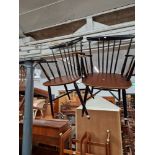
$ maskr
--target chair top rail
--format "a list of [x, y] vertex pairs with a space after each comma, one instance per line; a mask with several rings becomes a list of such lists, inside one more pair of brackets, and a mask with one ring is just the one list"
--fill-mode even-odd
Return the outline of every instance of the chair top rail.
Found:
[[80, 38], [77, 38], [73, 40], [63, 43], [59, 44], [60, 45], [55, 45], [51, 47], [48, 47], [51, 49], [64, 48], [71, 46], [81, 41], [82, 41], [83, 37], [78, 37]]
[[103, 41], [116, 40], [122, 40], [131, 39], [135, 37], [134, 35], [114, 35], [112, 36], [102, 36], [88, 37], [87, 38], [88, 41]]

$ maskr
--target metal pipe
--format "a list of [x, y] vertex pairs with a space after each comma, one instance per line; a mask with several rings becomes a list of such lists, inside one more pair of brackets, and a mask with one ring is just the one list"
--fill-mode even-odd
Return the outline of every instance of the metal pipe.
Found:
[[23, 131], [23, 135], [22, 148], [22, 155], [31, 155], [32, 147], [32, 129], [33, 115], [32, 110], [33, 112], [32, 106], [33, 108], [33, 62], [31, 61], [26, 61], [25, 63], [26, 71], [27, 69], [26, 74], [26, 81], [25, 96], [24, 113]]

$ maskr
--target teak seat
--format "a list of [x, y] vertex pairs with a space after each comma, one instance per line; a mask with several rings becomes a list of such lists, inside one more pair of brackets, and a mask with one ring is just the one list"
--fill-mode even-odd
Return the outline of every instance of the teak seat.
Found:
[[126, 89], [130, 87], [131, 85], [131, 81], [127, 81], [125, 77], [123, 77], [119, 74], [108, 74], [102, 73], [104, 74], [93, 73], [95, 74], [88, 74], [86, 79], [85, 77], [83, 80], [83, 82], [87, 85], [92, 85], [90, 86], [98, 88], [102, 88], [104, 87], [106, 89]]
[[57, 78], [51, 80], [44, 83], [45, 86], [57, 86], [67, 84], [73, 83], [80, 79], [82, 77], [76, 76], [77, 77], [69, 76], [62, 76], [61, 78], [57, 77]]
[[80, 93], [80, 90], [76, 82], [77, 81], [82, 77], [81, 70], [79, 54], [82, 53], [82, 41], [83, 37], [81, 37], [76, 39], [50, 47], [51, 51], [51, 57], [47, 59], [51, 59], [50, 60], [44, 59], [40, 60], [39, 64], [46, 77], [49, 80], [45, 82], [44, 85], [48, 87], [49, 98], [51, 106], [51, 112], [54, 118], [53, 103], [53, 101], [57, 99], [58, 98], [62, 97], [65, 95], [60, 96], [57, 97], [57, 98], [53, 99], [51, 95], [51, 87], [63, 85], [65, 89], [66, 93], [70, 101], [70, 96], [69, 94], [74, 90], [68, 90], [67, 84], [73, 84], [77, 93], [81, 103], [88, 118], [89, 118], [89, 116], [82, 97]]
[[[103, 36], [89, 37], [87, 38], [89, 45], [89, 54], [84, 53], [88, 57], [84, 57], [81, 62], [82, 66], [82, 72], [84, 75], [84, 77], [82, 81], [86, 86], [86, 88], [84, 100], [85, 104], [87, 99], [88, 89], [92, 88], [92, 92], [93, 94], [93, 89], [96, 89], [108, 91], [119, 101], [121, 100], [121, 90], [122, 92], [123, 103], [124, 111], [124, 117], [127, 118], [127, 112], [126, 93], [126, 89], [127, 89], [131, 86], [131, 82], [130, 79], [133, 74], [135, 65], [134, 46], [134, 36], [132, 35], [119, 35], [117, 36]], [[113, 91], [117, 91], [118, 93], [118, 98], [114, 95]]]

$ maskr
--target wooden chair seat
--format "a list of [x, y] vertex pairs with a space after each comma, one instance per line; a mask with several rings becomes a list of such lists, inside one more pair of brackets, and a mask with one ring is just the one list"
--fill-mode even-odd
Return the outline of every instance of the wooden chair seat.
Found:
[[84, 79], [81, 81], [87, 85], [92, 86], [97, 88], [112, 89], [126, 89], [130, 87], [131, 85], [131, 81], [126, 81], [128, 80], [124, 77], [123, 77], [119, 74], [112, 74], [98, 73], [94, 73], [92, 74], [88, 74], [86, 78], [82, 78]]
[[73, 83], [81, 78], [82, 77], [76, 76], [61, 76], [63, 77], [58, 77], [54, 79], [51, 79], [51, 80], [44, 83], [42, 83], [46, 86], [57, 86], [67, 84]]

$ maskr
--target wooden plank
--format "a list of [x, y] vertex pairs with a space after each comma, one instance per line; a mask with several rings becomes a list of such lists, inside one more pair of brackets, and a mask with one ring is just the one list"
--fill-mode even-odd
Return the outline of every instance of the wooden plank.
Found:
[[48, 92], [45, 90], [40, 89], [38, 88], [34, 88], [34, 94], [36, 95], [40, 95], [44, 97], [48, 98]]
[[113, 25], [122, 23], [131, 21], [135, 21], [135, 7], [129, 7], [131, 8], [127, 8], [119, 10], [113, 12], [107, 13], [97, 16], [93, 17], [93, 19], [94, 21], [108, 25]]
[[55, 27], [48, 28], [41, 30], [36, 31], [24, 34], [27, 36], [30, 36], [37, 40], [45, 39], [50, 38], [61, 36], [66, 35], [72, 34], [73, 33], [85, 24], [86, 24], [86, 20], [84, 19], [76, 21], [70, 23], [64, 24], [57, 26], [53, 26]]
[[[48, 92], [45, 90], [37, 88], [34, 88], [34, 95], [38, 95], [43, 97], [48, 98]], [[25, 93], [25, 85], [24, 83], [21, 87], [20, 85], [19, 92], [21, 92]]]

